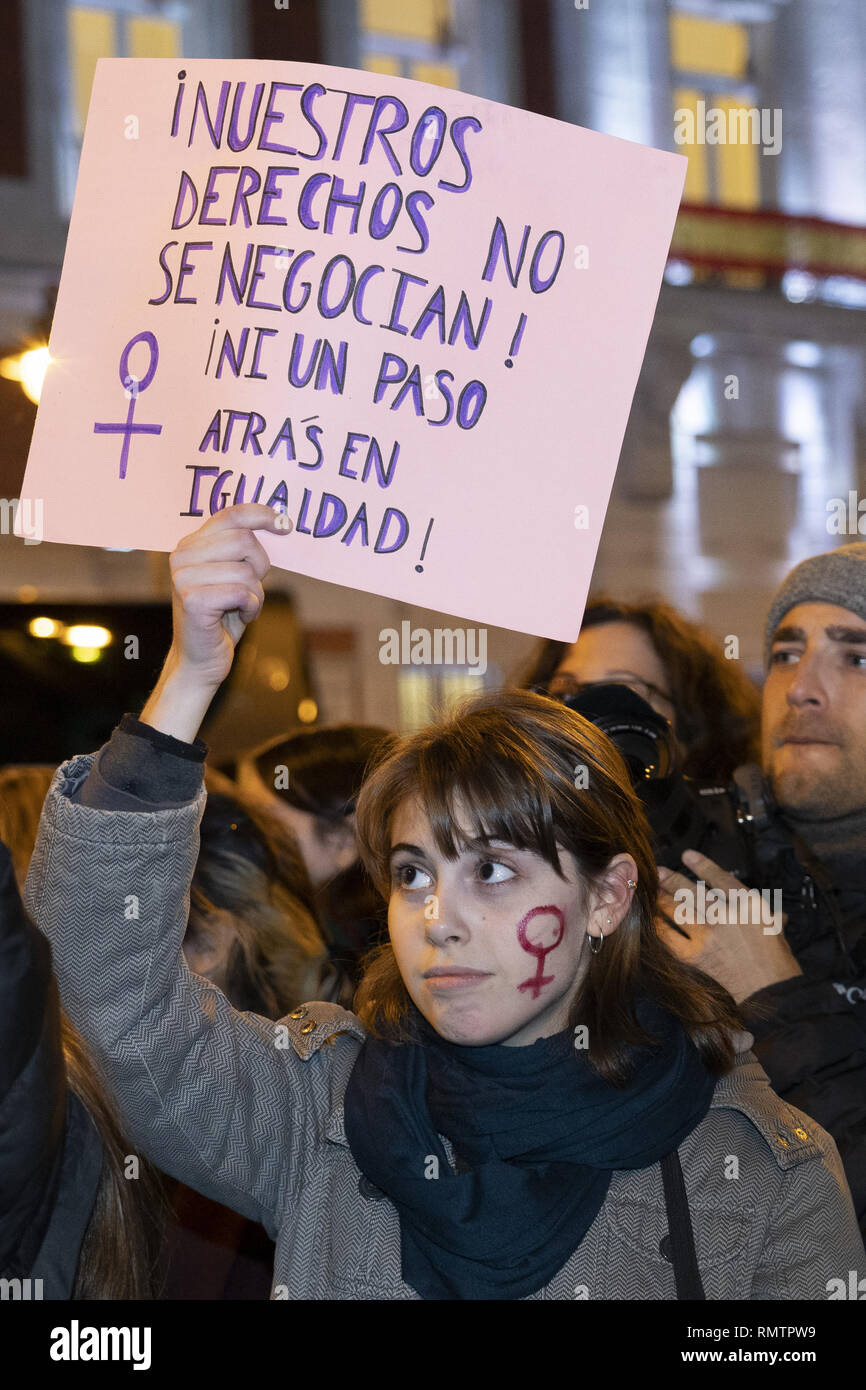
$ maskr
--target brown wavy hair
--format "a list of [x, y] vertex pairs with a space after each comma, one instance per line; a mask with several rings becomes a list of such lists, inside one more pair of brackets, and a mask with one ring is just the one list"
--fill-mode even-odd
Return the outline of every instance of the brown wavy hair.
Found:
[[200, 850], [191, 885], [188, 936], [210, 929], [217, 921], [231, 927], [234, 934], [226, 968], [224, 991], [235, 1007], [278, 1019], [305, 999], [316, 997], [328, 951], [318, 923], [309, 880], [299, 853], [260, 808], [256, 808], [221, 776], [208, 769], [205, 778], [208, 800], [200, 828]]
[[[602, 594], [590, 598], [580, 630], [617, 622], [627, 623], [646, 633], [666, 671], [675, 712], [675, 733], [686, 751], [683, 772], [690, 777], [707, 781], [729, 781], [736, 766], [760, 760], [760, 693], [735, 660], [725, 659], [714, 636], [668, 604], [652, 598], [631, 603], [621, 602]], [[547, 685], [570, 648], [570, 644], [546, 639], [534, 652], [518, 683], [528, 688]]]
[[[487, 835], [539, 854], [564, 878], [557, 845], [574, 855], [584, 886], [598, 885], [613, 856], [625, 852], [635, 859], [638, 880], [628, 912], [597, 955], [593, 955], [570, 1013], [569, 1026], [588, 1025], [589, 1060], [601, 1076], [613, 1085], [626, 1085], [632, 1071], [628, 1047], [651, 1045], [654, 1040], [638, 1021], [634, 1007], [639, 996], [647, 993], [682, 1022], [712, 1074], [721, 1076], [733, 1065], [734, 1049], [729, 1030], [744, 1027], [731, 997], [721, 985], [674, 955], [656, 932], [655, 919], [659, 883], [645, 814], [617, 749], [593, 724], [560, 703], [537, 694], [514, 689], [485, 694], [464, 704], [448, 717], [404, 739], [369, 775], [358, 798], [356, 825], [362, 859], [378, 889], [390, 897], [391, 826], [397, 809], [408, 799], [417, 798], [426, 813], [437, 848], [448, 858], [458, 857], [461, 836]], [[413, 1040], [413, 1009], [389, 942], [371, 954], [355, 999], [355, 1010], [371, 1034], [397, 1042]], [[588, 789], [574, 787], [578, 766], [588, 769]], [[456, 810], [459, 800], [470, 822], [458, 828]]]
[[[71, 1296], [72, 1300], [152, 1300], [159, 1296], [158, 1256], [168, 1209], [160, 1174], [145, 1158], [135, 1154], [122, 1132], [107, 1086], [85, 1044], [65, 1014], [61, 1013], [61, 1035], [69, 1089], [77, 1096], [95, 1124], [102, 1144], [102, 1169], [91, 1216], [84, 1235]], [[136, 1158], [136, 1176], [127, 1176], [129, 1158]]]
[[[163, 1226], [168, 1212], [158, 1171], [142, 1157], [130, 1153], [131, 1144], [124, 1139], [109, 1088], [88, 1048], [66, 1014], [60, 1009], [60, 1035], [67, 1084], [94, 1122], [102, 1145], [102, 1167], [91, 1216], [83, 1238], [71, 1296], [75, 1300], [155, 1299], [158, 1295], [157, 1261]], [[36, 839], [43, 803], [56, 769], [48, 765], [9, 765], [0, 769], [0, 837], [9, 848], [16, 880], [22, 894]], [[138, 1177], [127, 1177], [127, 1157], [136, 1156]]]
[[56, 769], [53, 765], [35, 764], [5, 765], [0, 770], [0, 837], [10, 850], [16, 881], [22, 896], [31, 856], [34, 848], [43, 805]]

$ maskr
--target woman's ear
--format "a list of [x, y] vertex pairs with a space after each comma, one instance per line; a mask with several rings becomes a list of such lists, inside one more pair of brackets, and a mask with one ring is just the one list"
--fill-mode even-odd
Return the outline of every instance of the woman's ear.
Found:
[[587, 923], [587, 934], [598, 937], [607, 936], [616, 929], [629, 910], [637, 880], [637, 869], [635, 861], [630, 855], [623, 853], [611, 859], [601, 878], [592, 890]]

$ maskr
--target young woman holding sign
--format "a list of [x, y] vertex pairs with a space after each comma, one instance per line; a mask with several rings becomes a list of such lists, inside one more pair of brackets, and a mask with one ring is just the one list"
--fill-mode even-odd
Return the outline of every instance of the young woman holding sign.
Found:
[[[76, 757], [59, 769], [47, 801], [27, 890], [32, 911], [51, 940], [66, 1008], [100, 1055], [136, 1142], [161, 1168], [264, 1225], [277, 1241], [273, 1297], [322, 1299], [825, 1298], [829, 1280], [862, 1265], [864, 1252], [838, 1155], [830, 1137], [772, 1094], [722, 987], [677, 961], [656, 936], [653, 921], [658, 884], [645, 822], [617, 752], [596, 728], [556, 702], [519, 690], [483, 697], [454, 717], [401, 741], [367, 778], [356, 807], [362, 858], [389, 898], [390, 941], [367, 970], [352, 1013], [320, 1002], [303, 1005], [279, 1023], [235, 1011], [216, 987], [190, 973], [179, 954], [203, 800], [198, 725], [231, 663], [239, 633], [260, 611], [268, 560], [252, 528], [280, 531], [268, 508], [251, 504], [223, 510], [182, 542], [173, 555], [175, 635], [166, 666], [140, 721], [127, 717], [98, 757]], [[140, 904], [136, 920], [126, 920], [130, 893]]]

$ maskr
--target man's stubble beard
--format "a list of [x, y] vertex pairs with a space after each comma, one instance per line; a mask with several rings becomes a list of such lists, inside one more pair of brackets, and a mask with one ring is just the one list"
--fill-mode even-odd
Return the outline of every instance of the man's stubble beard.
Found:
[[857, 780], [853, 775], [847, 776], [790, 769], [780, 775], [768, 774], [768, 780], [776, 803], [784, 814], [791, 819], [812, 820], [832, 820], [854, 812], [866, 810], [866, 777]]

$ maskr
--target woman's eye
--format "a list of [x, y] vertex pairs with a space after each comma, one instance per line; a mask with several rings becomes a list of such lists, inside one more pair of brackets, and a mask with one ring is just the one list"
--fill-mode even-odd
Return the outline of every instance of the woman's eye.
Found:
[[[396, 866], [394, 873], [394, 881], [398, 886], [412, 890], [431, 885], [432, 881], [428, 873], [411, 864]], [[427, 882], [422, 884], [414, 875], [421, 875]]]
[[780, 664], [789, 664], [789, 659], [794, 660], [798, 658], [799, 653], [791, 650], [779, 650], [772, 652], [770, 660], [771, 665]]
[[864, 667], [861, 663], [866, 662], [866, 654], [853, 652], [848, 654], [852, 665], [856, 665], [858, 669], [864, 669]]
[[509, 878], [514, 877], [514, 871], [504, 864], [497, 861], [487, 861], [479, 863], [479, 876], [483, 882], [490, 883], [506, 882]]

